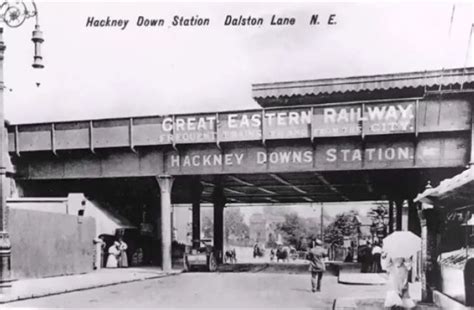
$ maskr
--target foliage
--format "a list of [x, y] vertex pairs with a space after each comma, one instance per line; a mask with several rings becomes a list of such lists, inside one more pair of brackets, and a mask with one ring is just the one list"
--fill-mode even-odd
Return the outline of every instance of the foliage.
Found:
[[350, 211], [337, 214], [333, 222], [328, 225], [325, 230], [325, 242], [332, 244], [342, 245], [345, 237], [354, 236], [358, 236], [360, 232], [360, 224], [357, 219], [358, 213], [355, 209]]
[[388, 215], [388, 211], [386, 206], [382, 203], [378, 203], [378, 204], [374, 206], [367, 212], [367, 216], [372, 219], [372, 222], [377, 222], [382, 220], [383, 221]]
[[[245, 223], [243, 215], [238, 208], [226, 208], [224, 216], [224, 235], [226, 243], [232, 235], [238, 239], [242, 240], [248, 238], [249, 232], [249, 226]], [[213, 214], [213, 209], [207, 210], [201, 212], [201, 228], [204, 238], [213, 238], [214, 227]]]
[[277, 240], [276, 242], [275, 238], [271, 239], [266, 242], [266, 247], [269, 248], [276, 248], [277, 246]]
[[377, 233], [383, 235], [385, 235], [387, 227], [385, 220], [389, 215], [388, 214], [388, 209], [386, 205], [382, 203], [378, 203], [378, 204], [374, 206], [367, 212], [367, 216], [372, 220], [372, 231], [373, 233]]
[[239, 208], [227, 208], [224, 217], [224, 236], [227, 243], [231, 234], [238, 239], [241, 240], [248, 238], [249, 234], [249, 226], [244, 222], [244, 218]]
[[320, 221], [320, 219], [312, 218], [309, 218], [305, 219], [305, 224], [307, 231], [307, 236], [308, 240], [312, 240], [319, 239], [321, 238]]
[[318, 236], [318, 225], [315, 219], [304, 219], [299, 217], [297, 213], [289, 213], [284, 216], [285, 220], [277, 225], [277, 229], [276, 232], [281, 234], [283, 238], [285, 243], [294, 246], [298, 250], [302, 250], [306, 249], [308, 241], [314, 239]]
[[213, 221], [212, 214], [210, 214], [207, 212], [208, 213], [203, 213], [201, 219], [201, 230], [204, 238], [213, 238], [213, 229], [214, 229], [213, 225]]

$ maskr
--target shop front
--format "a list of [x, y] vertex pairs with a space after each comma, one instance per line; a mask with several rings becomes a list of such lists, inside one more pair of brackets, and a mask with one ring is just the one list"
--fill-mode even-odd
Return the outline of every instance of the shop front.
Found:
[[443, 181], [435, 189], [428, 185], [425, 191], [414, 200], [419, 203], [418, 210], [421, 219], [422, 241], [422, 295], [424, 300], [429, 300], [447, 297], [452, 300], [467, 306], [474, 306], [474, 237], [473, 233], [474, 219], [474, 167], [470, 167], [459, 175]]

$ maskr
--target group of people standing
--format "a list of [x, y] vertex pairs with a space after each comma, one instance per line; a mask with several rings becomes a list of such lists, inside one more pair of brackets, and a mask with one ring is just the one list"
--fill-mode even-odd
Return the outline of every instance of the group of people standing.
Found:
[[106, 266], [106, 268], [123, 268], [128, 267], [128, 263], [127, 250], [128, 246], [120, 236], [117, 241], [116, 241], [109, 247], [108, 252], [108, 256]]
[[361, 264], [361, 273], [379, 273], [383, 272], [382, 268], [381, 263], [382, 248], [380, 242], [374, 242], [373, 246], [369, 241], [367, 244], [360, 248], [358, 260]]
[[[128, 245], [125, 242], [122, 237], [118, 237], [113, 243], [106, 251], [106, 243], [103, 237], [94, 240], [96, 247], [96, 251], [95, 268], [98, 269], [105, 265], [106, 268], [124, 268], [129, 266], [127, 254]], [[105, 257], [107, 258], [105, 262]]]

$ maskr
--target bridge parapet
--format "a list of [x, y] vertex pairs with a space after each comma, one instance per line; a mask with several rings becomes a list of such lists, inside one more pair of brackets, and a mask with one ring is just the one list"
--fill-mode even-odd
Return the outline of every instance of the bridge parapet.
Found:
[[465, 99], [443, 97], [439, 99], [420, 98], [356, 102], [339, 104], [327, 104], [289, 108], [279, 108], [211, 113], [107, 119], [63, 122], [13, 125], [8, 127], [9, 145], [9, 152], [18, 155], [27, 152], [34, 152], [88, 149], [92, 152], [100, 149], [128, 147], [135, 152], [135, 147], [168, 145], [175, 147], [182, 144], [215, 144], [219, 149], [222, 143], [235, 143], [257, 141], [264, 142], [291, 139], [301, 139], [313, 142], [327, 138], [359, 137], [408, 134], [416, 135], [423, 133], [441, 133], [471, 130], [471, 104]]
[[84, 178], [154, 176], [161, 174], [178, 175], [262, 173], [417, 168], [463, 167], [470, 161], [471, 119], [471, 104], [466, 97], [443, 96], [437, 97], [385, 100], [242, 111], [96, 120], [39, 124], [12, 125], [8, 127], [9, 135], [9, 150], [14, 156], [19, 178]]

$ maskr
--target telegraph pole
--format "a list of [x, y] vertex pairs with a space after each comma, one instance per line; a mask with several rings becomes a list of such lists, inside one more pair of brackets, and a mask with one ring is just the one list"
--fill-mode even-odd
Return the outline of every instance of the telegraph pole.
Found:
[[320, 235], [321, 233], [321, 241], [324, 242], [324, 206], [322, 202], [321, 201], [320, 216], [321, 231]]

